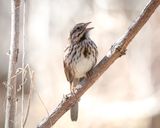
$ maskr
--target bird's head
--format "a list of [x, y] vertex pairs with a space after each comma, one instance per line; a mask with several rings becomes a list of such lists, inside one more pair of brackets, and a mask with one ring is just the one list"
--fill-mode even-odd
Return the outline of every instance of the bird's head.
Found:
[[86, 36], [88, 32], [92, 29], [93, 29], [93, 27], [87, 28], [87, 26], [92, 22], [88, 22], [86, 23], [80, 23], [76, 24], [72, 30], [71, 29], [69, 40], [70, 38], [71, 43], [76, 43], [80, 41], [82, 37]]

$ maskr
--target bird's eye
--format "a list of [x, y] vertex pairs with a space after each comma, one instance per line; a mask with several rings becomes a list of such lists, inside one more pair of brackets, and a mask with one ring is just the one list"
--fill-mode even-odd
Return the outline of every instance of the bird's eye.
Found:
[[81, 27], [77, 27], [77, 30], [81, 29], [79, 28]]

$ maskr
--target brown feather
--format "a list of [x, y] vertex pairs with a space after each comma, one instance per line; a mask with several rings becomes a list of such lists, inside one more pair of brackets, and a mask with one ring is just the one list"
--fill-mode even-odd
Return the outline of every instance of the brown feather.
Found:
[[65, 63], [65, 61], [63, 61], [64, 67], [64, 71], [67, 79], [70, 83], [71, 84], [74, 78], [73, 73], [70, 72], [72, 71], [70, 66]]

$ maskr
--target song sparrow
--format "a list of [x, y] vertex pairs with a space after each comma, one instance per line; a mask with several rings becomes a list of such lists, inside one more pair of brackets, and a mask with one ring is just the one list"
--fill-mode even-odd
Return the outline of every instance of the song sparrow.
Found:
[[[69, 46], [66, 48], [65, 53], [64, 62], [63, 60], [64, 65], [64, 69], [67, 79], [70, 83], [70, 90], [73, 94], [75, 91], [76, 85], [77, 85], [81, 78], [86, 77], [86, 73], [94, 67], [97, 61], [97, 56], [98, 54], [97, 47], [94, 42], [90, 39], [89, 34], [88, 34], [91, 29], [93, 29], [93, 27], [89, 28], [86, 27], [92, 22], [87, 22], [89, 23], [82, 23], [76, 24], [74, 28], [71, 30], [69, 38]], [[78, 117], [78, 101], [71, 109], [71, 119], [72, 121], [76, 121]]]

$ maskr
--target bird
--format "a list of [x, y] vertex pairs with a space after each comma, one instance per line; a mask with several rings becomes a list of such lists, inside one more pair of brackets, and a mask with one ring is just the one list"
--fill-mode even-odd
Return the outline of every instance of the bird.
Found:
[[[92, 28], [94, 27], [88, 27], [88, 25], [92, 22], [89, 22], [85, 23], [80, 23], [76, 24], [70, 32], [69, 37], [69, 44], [66, 48], [64, 52], [64, 58], [63, 60], [64, 70], [66, 77], [70, 84], [70, 90], [73, 95], [76, 91], [76, 87], [82, 78], [84, 78], [88, 76], [88, 72], [96, 65], [97, 60], [98, 52], [96, 44], [92, 41], [89, 35], [90, 30], [94, 29]], [[73, 121], [77, 121], [78, 117], [78, 100], [71, 108], [70, 112], [71, 120]]]

